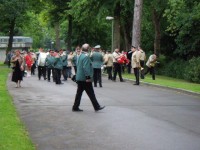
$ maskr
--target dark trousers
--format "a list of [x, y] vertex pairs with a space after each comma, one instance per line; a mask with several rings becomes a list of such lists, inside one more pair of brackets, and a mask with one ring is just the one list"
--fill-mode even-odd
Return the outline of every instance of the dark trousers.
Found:
[[110, 67], [106, 67], [108, 76], [108, 80], [112, 80], [112, 66]]
[[54, 73], [54, 69], [52, 68], [47, 68], [47, 78], [49, 82], [51, 78], [50, 79], [51, 76], [51, 72], [52, 74], [53, 78], [53, 82], [55, 79], [54, 75], [55, 77]]
[[145, 62], [144, 61], [140, 61], [141, 69], [141, 74], [140, 75], [141, 79], [144, 79], [144, 66]]
[[145, 75], [150, 72], [151, 76], [152, 74], [152, 79], [155, 80], [155, 68], [153, 67], [149, 68], [148, 66], [147, 69], [145, 73]]
[[61, 84], [61, 71], [63, 70], [55, 68], [54, 67], [55, 79], [55, 83], [57, 84]]
[[131, 74], [131, 62], [129, 62], [127, 66], [127, 70], [128, 74]]
[[67, 66], [63, 66], [62, 73], [64, 80], [67, 80]]
[[75, 75], [77, 72], [77, 66], [74, 66]]
[[136, 84], [139, 85], [139, 68], [134, 68], [134, 73], [136, 80]]
[[101, 72], [101, 68], [95, 68], [93, 69], [94, 73], [93, 75], [94, 81], [94, 85], [96, 86], [97, 85], [97, 81], [98, 81], [100, 86], [102, 86], [102, 79]]
[[34, 63], [31, 67], [31, 75], [35, 75], [36, 64]]
[[86, 91], [87, 94], [90, 99], [95, 110], [97, 110], [100, 106], [96, 98], [92, 84], [92, 82], [77, 81], [77, 91], [74, 104], [73, 107], [73, 109], [77, 109], [79, 108], [82, 95], [83, 91]]
[[42, 75], [46, 81], [46, 66], [38, 66], [38, 77], [40, 81], [41, 77]]
[[121, 76], [122, 70], [121, 65], [119, 63], [115, 63], [113, 64], [114, 66], [114, 73], [113, 80], [116, 80], [117, 72], [118, 74], [121, 82], [122, 80], [123, 82], [122, 74]]
[[66, 74], [67, 78], [71, 78], [72, 72], [72, 67], [67, 67], [66, 72]]

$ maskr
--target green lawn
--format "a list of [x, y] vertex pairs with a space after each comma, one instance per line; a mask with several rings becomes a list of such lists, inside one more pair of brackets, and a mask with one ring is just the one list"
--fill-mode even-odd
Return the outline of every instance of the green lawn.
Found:
[[0, 150], [35, 150], [35, 148], [33, 144], [29, 138], [28, 134], [20, 120], [17, 113], [14, 105], [13, 104], [12, 98], [9, 94], [7, 89], [6, 82], [8, 75], [8, 73], [11, 71], [6, 66], [1, 63], [0, 66]]
[[[144, 78], [146, 79], [141, 79], [139, 80], [143, 82], [150, 83], [160, 85], [168, 87], [177, 88], [186, 90], [198, 93], [200, 93], [200, 84], [192, 83], [188, 82], [184, 80], [177, 79], [163, 76], [156, 75], [156, 80], [152, 80], [151, 76], [149, 75], [148, 75]], [[134, 74], [123, 74], [123, 77], [129, 79], [135, 80], [135, 78]]]

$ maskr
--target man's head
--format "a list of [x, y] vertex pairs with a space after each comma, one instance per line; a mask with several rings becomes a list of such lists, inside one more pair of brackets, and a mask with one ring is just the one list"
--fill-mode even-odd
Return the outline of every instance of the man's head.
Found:
[[59, 52], [61, 54], [63, 54], [63, 49], [60, 49]]
[[116, 48], [115, 51], [116, 52], [118, 53], [119, 52], [119, 48]]
[[88, 52], [89, 48], [89, 44], [86, 43], [82, 45], [82, 51], [87, 52]]
[[134, 53], [136, 51], [136, 47], [134, 46], [132, 46], [131, 49]]
[[49, 54], [52, 56], [54, 56], [54, 51], [53, 50], [49, 50]]

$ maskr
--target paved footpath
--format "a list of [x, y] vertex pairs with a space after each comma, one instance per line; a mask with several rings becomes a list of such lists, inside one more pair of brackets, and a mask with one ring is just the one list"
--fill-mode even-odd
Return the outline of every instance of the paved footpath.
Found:
[[95, 93], [100, 104], [107, 107], [101, 111], [97, 112], [94, 111], [90, 101], [84, 92], [80, 108], [84, 110], [83, 112], [72, 112], [71, 109], [73, 104], [76, 91], [76, 84], [70, 80], [61, 85], [56, 85], [43, 80], [39, 81], [35, 75], [29, 78], [25, 78], [22, 84], [23, 88], [15, 88], [15, 84], [9, 81], [7, 82], [9, 91], [13, 98], [20, 117], [28, 131], [33, 142], [36, 146], [37, 150], [200, 150], [200, 97], [185, 94], [171, 90], [144, 85], [136, 86], [129, 82], [122, 83], [109, 81], [105, 78], [103, 80], [103, 88], [95, 87]]

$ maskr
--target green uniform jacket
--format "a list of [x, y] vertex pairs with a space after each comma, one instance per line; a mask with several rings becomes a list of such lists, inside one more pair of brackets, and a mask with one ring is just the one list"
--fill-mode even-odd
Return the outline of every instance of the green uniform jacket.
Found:
[[101, 67], [103, 64], [103, 55], [99, 52], [95, 52], [91, 55], [91, 59], [93, 68], [101, 68]]
[[82, 52], [78, 58], [77, 68], [76, 81], [86, 81], [86, 77], [90, 77], [92, 80], [93, 76], [93, 70], [92, 63], [88, 55], [86, 54], [88, 53]]
[[63, 62], [61, 58], [62, 57], [57, 57], [56, 59], [55, 57], [54, 68], [62, 70], [63, 68]]
[[77, 64], [77, 55], [75, 55], [72, 60], [72, 62], [73, 66], [77, 66], [76, 62]]
[[54, 68], [55, 57], [54, 57], [50, 55], [49, 54], [46, 58], [45, 63], [46, 61], [46, 66], [49, 68]]
[[62, 55], [61, 57], [63, 65], [63, 66], [67, 66], [68, 65], [67, 58], [68, 60], [68, 55]]
[[103, 64], [103, 55], [99, 52], [95, 52], [91, 55], [91, 59], [93, 67], [94, 68], [101, 68], [101, 67]]

